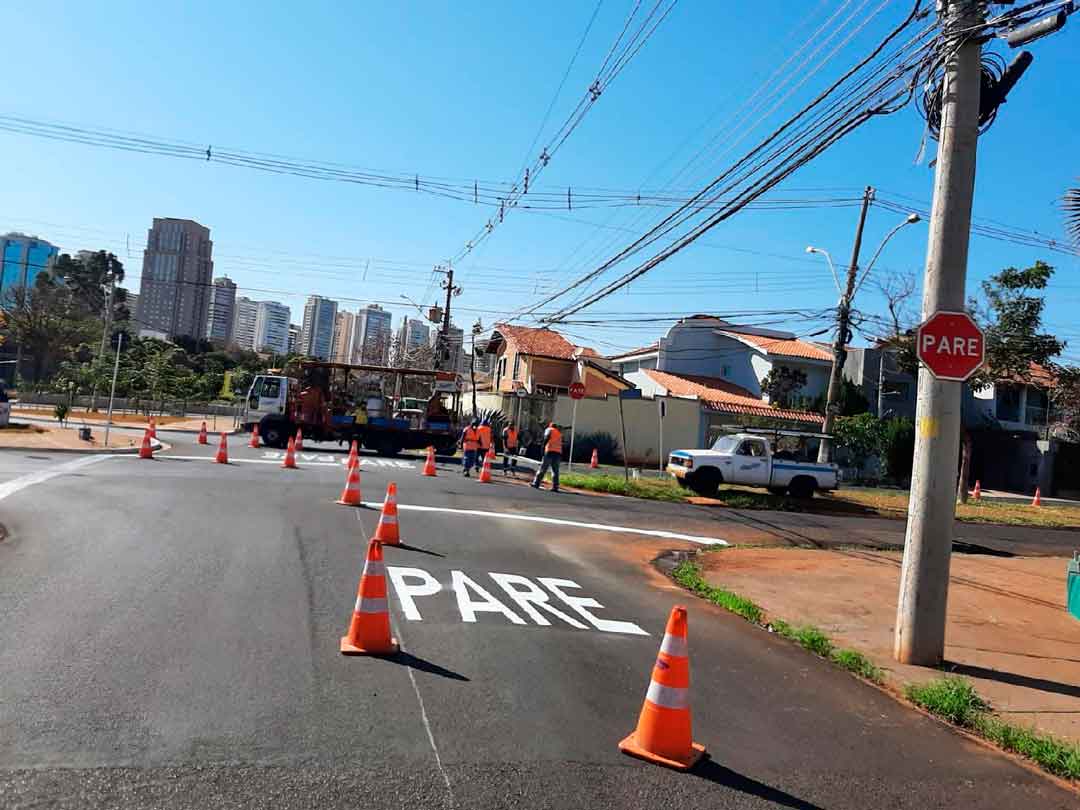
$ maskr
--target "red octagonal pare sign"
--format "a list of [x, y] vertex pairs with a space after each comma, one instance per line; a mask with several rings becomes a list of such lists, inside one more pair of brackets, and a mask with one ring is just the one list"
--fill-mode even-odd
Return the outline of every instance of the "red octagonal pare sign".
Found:
[[933, 314], [917, 328], [917, 356], [937, 379], [965, 381], [984, 363], [985, 343], [982, 331], [968, 313], [940, 311]]

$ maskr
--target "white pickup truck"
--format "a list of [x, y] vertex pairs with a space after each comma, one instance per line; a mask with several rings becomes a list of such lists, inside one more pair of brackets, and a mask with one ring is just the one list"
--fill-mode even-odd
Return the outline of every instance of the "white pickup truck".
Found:
[[770, 441], [764, 436], [745, 433], [739, 433], [719, 437], [710, 449], [694, 450], [676, 450], [670, 453], [667, 471], [682, 485], [703, 496], [715, 496], [721, 483], [766, 487], [773, 494], [788, 494], [798, 498], [810, 498], [817, 490], [834, 490], [838, 484], [838, 470], [836, 465], [814, 463], [787, 458], [787, 454], [774, 455]]

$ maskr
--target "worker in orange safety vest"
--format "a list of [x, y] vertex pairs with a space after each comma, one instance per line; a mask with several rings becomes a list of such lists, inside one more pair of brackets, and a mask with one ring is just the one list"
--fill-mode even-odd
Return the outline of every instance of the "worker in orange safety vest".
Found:
[[484, 418], [481, 422], [478, 428], [479, 437], [478, 460], [477, 467], [481, 466], [483, 461], [493, 444], [493, 435], [491, 426], [488, 418]]
[[459, 443], [463, 451], [463, 476], [469, 477], [470, 471], [474, 466], [479, 468], [477, 453], [480, 446], [479, 419], [473, 419], [471, 423], [467, 425], [462, 432]]
[[504, 447], [503, 468], [504, 476], [510, 475], [512, 465], [515, 476], [517, 468], [518, 436], [518, 432], [515, 425], [511, 422], [506, 425], [502, 431], [503, 449]]
[[550, 468], [552, 472], [552, 492], [559, 492], [559, 469], [561, 461], [562, 445], [562, 435], [557, 425], [552, 421], [545, 431], [543, 437], [544, 452], [541, 464], [531, 484], [533, 488], [539, 489], [547, 470]]

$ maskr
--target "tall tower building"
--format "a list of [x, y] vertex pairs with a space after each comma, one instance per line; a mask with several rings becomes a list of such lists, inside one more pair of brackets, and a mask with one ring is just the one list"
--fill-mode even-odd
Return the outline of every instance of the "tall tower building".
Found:
[[355, 313], [342, 310], [337, 312], [335, 324], [332, 353], [330, 358], [335, 362], [351, 364], [355, 362], [356, 330], [357, 317]]
[[265, 351], [283, 354], [288, 352], [290, 317], [290, 308], [277, 302], [269, 301], [262, 301], [257, 304], [256, 312], [254, 345], [256, 351]]
[[210, 232], [208, 228], [192, 220], [168, 218], [155, 218], [148, 232], [144, 254], [137, 316], [140, 327], [164, 333], [170, 337], [179, 336], [202, 337], [206, 331], [213, 268]]
[[405, 318], [398, 330], [398, 340], [401, 354], [407, 354], [423, 346], [428, 346], [430, 342], [430, 328], [423, 320], [411, 318]]
[[310, 357], [325, 360], [330, 358], [333, 347], [333, 340], [337, 309], [337, 301], [313, 295], [308, 298], [305, 306], [301, 334], [299, 352]]
[[214, 279], [210, 292], [206, 330], [206, 339], [226, 346], [232, 339], [236, 293], [236, 284], [225, 276]]
[[251, 351], [255, 349], [256, 331], [256, 323], [258, 311], [258, 303], [240, 295], [235, 299], [233, 333], [232, 341], [240, 348]]
[[38, 274], [51, 270], [59, 251], [57, 247], [38, 237], [16, 232], [10, 232], [0, 237], [0, 296], [15, 287], [32, 287]]
[[389, 355], [391, 340], [391, 314], [374, 303], [359, 310], [357, 316], [355, 353], [359, 355], [358, 362], [366, 364], [385, 365], [389, 362]]

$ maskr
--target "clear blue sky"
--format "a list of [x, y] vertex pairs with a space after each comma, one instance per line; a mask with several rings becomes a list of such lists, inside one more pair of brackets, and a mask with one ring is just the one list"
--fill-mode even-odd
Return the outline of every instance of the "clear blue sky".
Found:
[[[571, 2], [356, 4], [304, 3], [25, 3], [5, 9], [3, 113], [141, 133], [173, 139], [428, 176], [507, 181], [516, 175], [595, 5], [594, 0]], [[490, 215], [489, 208], [412, 193], [274, 175], [216, 164], [125, 153], [1, 132], [0, 229], [30, 230], [68, 250], [106, 248], [125, 258], [131, 286], [136, 288], [146, 230], [153, 216], [190, 217], [212, 228], [216, 275], [229, 274], [253, 298], [275, 298], [291, 306], [295, 323], [309, 292], [340, 298], [349, 309], [366, 300], [395, 301], [395, 321], [409, 310], [400, 294], [433, 303], [430, 267], [456, 252]], [[696, 189], [862, 53], [908, 10], [907, 0], [816, 0], [768, 4], [683, 0], [587, 115], [539, 180], [540, 187], [665, 188]], [[843, 264], [849, 254], [857, 207], [743, 212], [640, 281], [592, 308], [594, 313], [701, 312], [830, 307], [837, 298], [825, 261], [802, 252], [807, 244], [821, 245]], [[1080, 18], [1062, 32], [1033, 46], [1036, 61], [981, 142], [975, 214], [1056, 237], [1063, 235], [1057, 200], [1080, 172], [1074, 153], [1080, 110], [1063, 91], [1080, 70]], [[591, 268], [663, 215], [658, 209], [563, 210], [555, 216], [517, 210], [460, 267], [459, 325], [492, 319]], [[856, 197], [866, 185], [929, 202], [933, 171], [915, 163], [924, 124], [913, 107], [869, 123], [773, 192], [773, 197]], [[738, 107], [834, 10], [864, 18], [885, 6], [817, 75], [727, 153], [676, 173], [712, 137], [729, 146], [736, 135], [722, 133]], [[972, 243], [968, 288], [1003, 266], [1046, 259], [1057, 267], [1047, 321], [1080, 359], [1080, 331], [1072, 314], [1080, 300], [1079, 262], [1071, 257], [976, 237]], [[623, 24], [632, 0], [605, 0], [549, 121], [546, 135], [573, 109]], [[653, 341], [664, 328], [662, 323], [564, 329], [604, 353]], [[879, 267], [921, 273], [927, 229], [919, 225], [902, 230], [883, 253]], [[870, 252], [901, 215], [872, 208], [865, 242]], [[882, 302], [870, 285], [860, 292], [859, 309], [880, 312]], [[806, 335], [821, 325], [798, 320], [789, 327]]]

